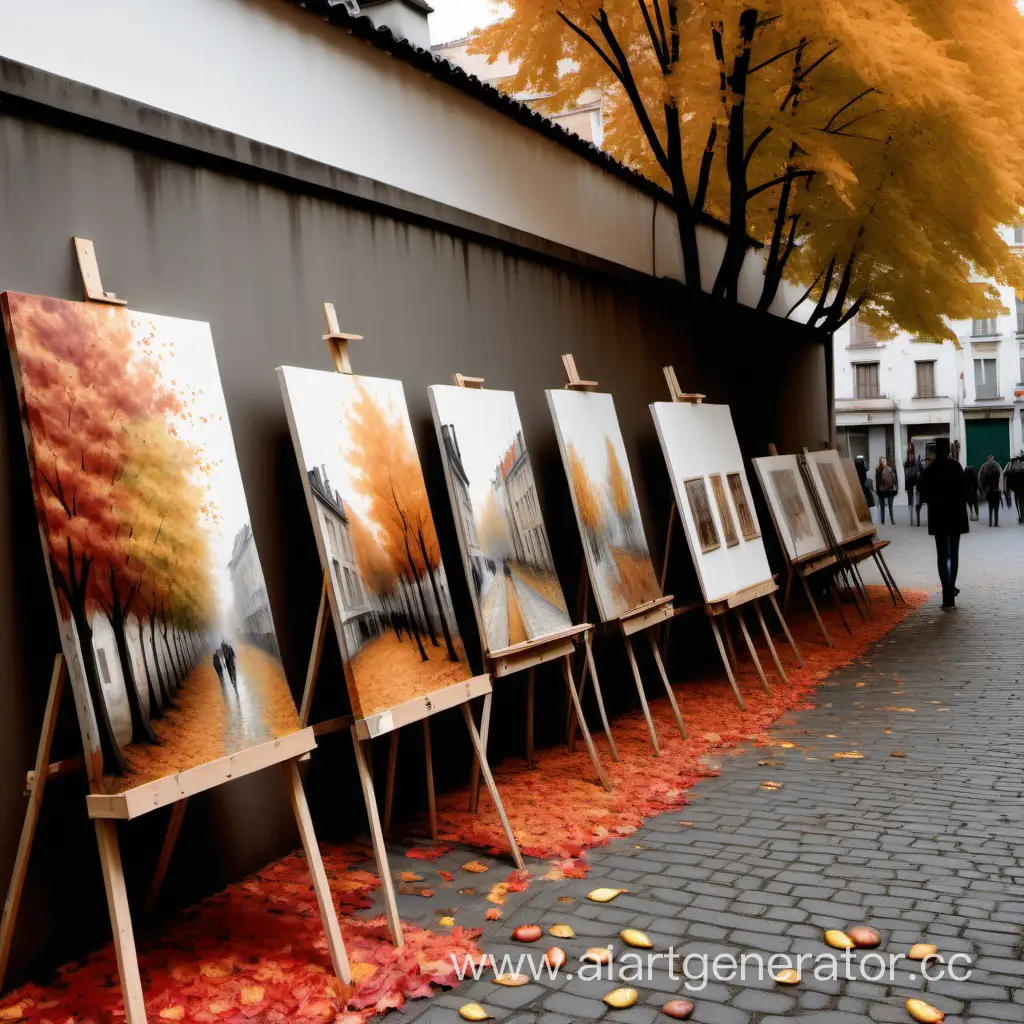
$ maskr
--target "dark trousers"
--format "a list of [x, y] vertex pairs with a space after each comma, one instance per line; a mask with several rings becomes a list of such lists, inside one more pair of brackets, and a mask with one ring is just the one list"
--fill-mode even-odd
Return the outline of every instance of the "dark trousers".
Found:
[[893, 507], [894, 497], [893, 493], [887, 492], [878, 494], [879, 501], [880, 521], [883, 525], [885, 522], [885, 511], [888, 507], [890, 524], [894, 525]]
[[989, 512], [989, 526], [999, 526], [999, 511], [1001, 503], [1001, 495], [997, 492], [991, 492], [986, 495]]
[[935, 535], [938, 571], [943, 593], [944, 602], [952, 601], [954, 595], [958, 570], [959, 550], [961, 534], [957, 533], [943, 533]]

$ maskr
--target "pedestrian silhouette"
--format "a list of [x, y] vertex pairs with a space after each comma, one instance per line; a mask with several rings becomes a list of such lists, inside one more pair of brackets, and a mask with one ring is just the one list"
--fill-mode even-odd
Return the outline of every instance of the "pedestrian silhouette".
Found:
[[938, 438], [935, 443], [935, 458], [921, 476], [922, 497], [928, 506], [928, 531], [935, 538], [939, 576], [943, 595], [942, 608], [955, 608], [955, 596], [960, 592], [956, 586], [960, 539], [962, 535], [969, 532], [967, 509], [967, 484], [963, 468], [951, 458], [948, 438]]
[[980, 488], [987, 501], [989, 513], [989, 526], [999, 527], [999, 511], [1002, 499], [1003, 481], [1003, 469], [991, 454], [979, 471], [979, 482]]
[[236, 666], [236, 655], [233, 646], [225, 640], [221, 646], [221, 654], [228, 673], [232, 685], [237, 691]]
[[220, 653], [221, 652], [215, 651], [212, 657], [213, 666], [217, 674], [222, 690], [224, 689], [224, 671]]

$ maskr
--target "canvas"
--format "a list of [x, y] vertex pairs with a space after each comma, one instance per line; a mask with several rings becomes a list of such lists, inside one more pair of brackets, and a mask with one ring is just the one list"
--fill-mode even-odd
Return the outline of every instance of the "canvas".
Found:
[[399, 381], [282, 366], [278, 372], [321, 561], [332, 587], [334, 624], [345, 664], [350, 702], [355, 716], [364, 719], [452, 686], [472, 676], [455, 619], [449, 589], [402, 385]]
[[827, 449], [822, 451], [807, 453], [807, 462], [810, 481], [814, 487], [833, 535], [838, 543], [847, 543], [875, 532], [873, 526], [858, 519], [854, 494], [838, 452]]
[[706, 603], [716, 603], [739, 591], [773, 579], [749, 492], [743, 461], [729, 406], [680, 402], [654, 404], [650, 407], [676, 497], [676, 503]]
[[649, 553], [612, 396], [602, 393], [559, 390], [546, 392], [584, 548], [591, 583], [602, 620], [607, 621], [663, 596]]
[[128, 311], [122, 307], [4, 293], [3, 310], [25, 430], [34, 495], [65, 656], [78, 711], [91, 779], [107, 774], [107, 792], [121, 792], [295, 732], [300, 724], [281, 664], [266, 586], [250, 522], [208, 324]]
[[845, 473], [849, 491], [852, 499], [856, 519], [862, 527], [873, 527], [873, 522], [870, 510], [867, 503], [854, 460], [846, 457], [841, 457], [841, 464]]
[[796, 455], [778, 455], [755, 458], [753, 462], [778, 533], [788, 558], [793, 564], [830, 550], [822, 529]]
[[572, 625], [557, 576], [514, 393], [506, 391], [434, 386], [428, 390], [464, 564], [486, 651], [493, 652], [563, 630]]

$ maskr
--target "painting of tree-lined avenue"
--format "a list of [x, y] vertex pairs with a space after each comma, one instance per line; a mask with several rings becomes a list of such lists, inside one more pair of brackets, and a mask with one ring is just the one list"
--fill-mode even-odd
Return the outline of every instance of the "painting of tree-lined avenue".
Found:
[[350, 701], [356, 715], [365, 718], [471, 677], [455, 618], [440, 550], [402, 387], [399, 381], [283, 367], [279, 373], [322, 563], [333, 587], [335, 625], [345, 659]]
[[34, 495], [62, 639], [92, 776], [106, 775], [109, 791], [122, 791], [280, 737], [299, 728], [296, 710], [281, 666], [263, 575], [255, 548], [209, 327], [202, 323], [132, 312], [121, 307], [4, 293], [3, 310], [25, 427]]
[[625, 448], [611, 395], [565, 391], [546, 391], [549, 400], [595, 596], [603, 619], [609, 620], [661, 596], [661, 591], [650, 556], [628, 466]]
[[514, 392], [437, 386], [429, 388], [452, 504], [457, 517], [462, 554], [488, 650], [495, 651], [559, 631], [571, 625], [562, 589], [557, 577]]

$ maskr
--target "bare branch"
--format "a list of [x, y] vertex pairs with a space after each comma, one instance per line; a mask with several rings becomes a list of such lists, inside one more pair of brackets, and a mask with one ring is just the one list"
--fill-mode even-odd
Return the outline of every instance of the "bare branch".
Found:
[[815, 172], [809, 169], [803, 170], [789, 171], [785, 174], [748, 190], [747, 195], [748, 200], [764, 191], [802, 177], [805, 178], [810, 178], [814, 176]]

